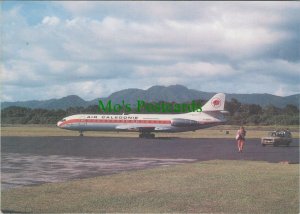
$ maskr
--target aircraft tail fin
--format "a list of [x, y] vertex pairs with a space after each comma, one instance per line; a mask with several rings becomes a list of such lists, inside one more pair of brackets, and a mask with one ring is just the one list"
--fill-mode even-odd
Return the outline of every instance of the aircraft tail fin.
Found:
[[215, 95], [202, 107], [202, 110], [203, 112], [208, 111], [224, 111], [225, 99], [225, 94], [223, 93], [219, 93]]

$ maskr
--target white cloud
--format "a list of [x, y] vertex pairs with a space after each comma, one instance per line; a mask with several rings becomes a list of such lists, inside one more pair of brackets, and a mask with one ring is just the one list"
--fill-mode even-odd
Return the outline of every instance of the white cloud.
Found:
[[52, 16], [47, 16], [43, 18], [42, 23], [43, 24], [52, 26], [56, 25], [60, 23], [60, 19], [58, 17]]
[[90, 11], [95, 9], [95, 6], [97, 6], [97, 2], [79, 1], [74, 2], [66, 1], [60, 1], [55, 3], [58, 4], [62, 6], [67, 10], [73, 14], [82, 14], [90, 12]]
[[276, 90], [274, 94], [278, 96], [284, 96], [285, 94], [283, 87], [280, 85], [278, 89]]
[[[58, 12], [44, 14], [42, 19], [35, 25], [28, 24], [22, 12], [22, 7], [15, 8], [4, 12], [3, 51], [5, 57], [3, 73], [4, 95], [13, 99], [38, 98], [42, 96], [42, 92], [47, 93], [48, 98], [71, 94], [78, 94], [85, 98], [105, 96], [112, 92], [129, 87], [144, 88], [157, 84], [162, 84], [166, 85], [180, 83], [196, 89], [201, 85], [201, 90], [208, 91], [219, 91], [240, 93], [249, 92], [273, 93], [277, 90], [285, 95], [299, 92], [299, 84], [297, 80], [299, 61], [293, 62], [286, 59], [276, 58], [269, 53], [272, 48], [289, 41], [294, 41], [295, 29], [284, 27], [286, 23], [296, 23], [300, 17], [286, 14], [300, 7], [293, 3], [275, 3], [241, 2], [235, 3], [211, 2], [54, 2], [46, 3], [48, 7], [60, 5], [67, 15], [63, 16]], [[30, 92], [30, 88], [26, 89], [30, 95], [16, 93], [23, 87], [41, 87], [40, 92]], [[284, 90], [274, 89], [273, 82], [281, 86]], [[261, 79], [251, 80], [255, 76]], [[248, 80], [241, 83], [241, 79]], [[261, 86], [262, 80], [266, 83]]]
[[226, 76], [231, 75], [238, 72], [226, 64], [217, 64], [205, 62], [198, 62], [194, 63], [177, 63], [172, 65], [162, 66], [138, 66], [134, 75], [146, 77], [161, 76], [173, 76], [185, 78], [185, 77], [192, 78], [198, 77], [200, 78], [220, 76]]
[[279, 77], [283, 79], [284, 80], [286, 80], [286, 77], [289, 77], [295, 80], [295, 81], [299, 80], [300, 76], [300, 62], [290, 62], [285, 60], [279, 59], [267, 60], [263, 60], [257, 59], [259, 60], [254, 60], [245, 62], [240, 65], [242, 70], [249, 72], [261, 72], [259, 73], [266, 75], [271, 77], [269, 78], [274, 78]]
[[73, 69], [73, 63], [68, 61], [60, 60], [51, 60], [49, 61], [48, 62], [49, 68], [49, 72], [54, 73], [58, 73], [58, 74], [63, 72], [66, 71]]

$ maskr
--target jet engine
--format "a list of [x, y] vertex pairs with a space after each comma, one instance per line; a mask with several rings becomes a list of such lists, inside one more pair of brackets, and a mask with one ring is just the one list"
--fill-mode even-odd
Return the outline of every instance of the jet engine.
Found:
[[179, 118], [175, 118], [171, 120], [171, 125], [175, 127], [184, 127], [197, 126], [198, 124], [198, 122], [194, 120], [184, 119]]

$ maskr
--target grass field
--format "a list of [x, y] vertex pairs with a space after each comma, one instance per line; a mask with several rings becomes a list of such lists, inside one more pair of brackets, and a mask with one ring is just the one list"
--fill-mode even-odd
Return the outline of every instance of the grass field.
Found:
[[[1, 136], [78, 136], [78, 132], [74, 131], [70, 131], [61, 129], [53, 125], [7, 125], [1, 127]], [[170, 137], [193, 138], [234, 138], [237, 130], [238, 126], [223, 125], [223, 126], [212, 127], [212, 128], [198, 130], [194, 132], [172, 133], [156, 133], [156, 137]], [[288, 127], [270, 126], [246, 126], [247, 134], [247, 138], [260, 138], [267, 135], [268, 131], [269, 131], [281, 128], [286, 128]], [[138, 132], [85, 132], [84, 134], [85, 136], [106, 137], [138, 137]], [[289, 126], [289, 128], [292, 132], [294, 138], [299, 138], [299, 126]], [[229, 134], [226, 134], [226, 131], [229, 131]]]
[[132, 212], [136, 213], [147, 212], [172, 212], [215, 213], [299, 213], [299, 165], [244, 161], [221, 161], [217, 160], [190, 164], [185, 164], [131, 172], [126, 172], [114, 175], [79, 180], [62, 183], [45, 184], [33, 187], [25, 187], [2, 191], [2, 211], [44, 213], [70, 213], [74, 212], [81, 213], [92, 212], [96, 213], [115, 212]]

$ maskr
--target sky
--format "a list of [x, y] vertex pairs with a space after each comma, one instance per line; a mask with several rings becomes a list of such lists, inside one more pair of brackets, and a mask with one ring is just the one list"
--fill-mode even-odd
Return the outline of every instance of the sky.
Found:
[[268, 93], [280, 96], [285, 96], [300, 93], [300, 2], [184, 2], [114, 1], [110, 2], [34, 1], [1, 1], [1, 8], [1, 56], [1, 101], [45, 100], [75, 94], [87, 100], [108, 96], [115, 91], [130, 88], [146, 89], [154, 85], [169, 85], [180, 84], [192, 89], [209, 92], [240, 93]]

